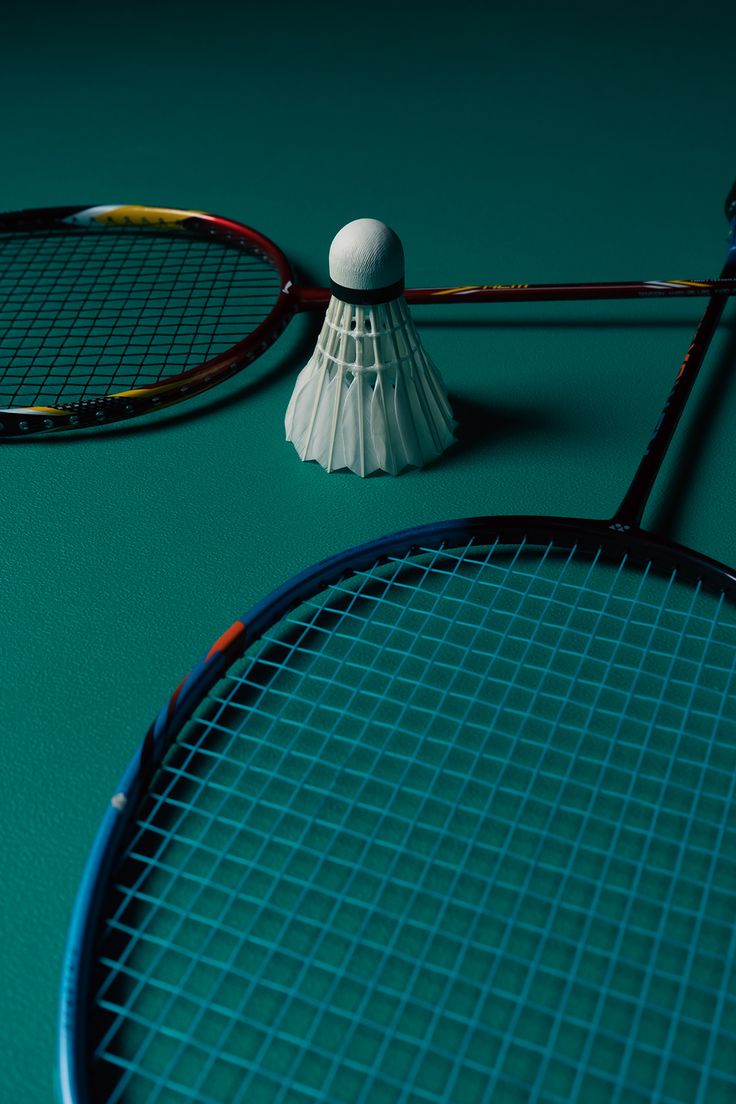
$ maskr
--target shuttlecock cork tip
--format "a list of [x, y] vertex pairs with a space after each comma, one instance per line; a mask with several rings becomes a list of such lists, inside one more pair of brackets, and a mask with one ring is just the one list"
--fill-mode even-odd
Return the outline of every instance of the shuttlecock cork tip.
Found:
[[361, 218], [353, 221], [342, 228], [334, 238], [329, 252], [329, 266], [332, 294], [349, 303], [374, 303], [387, 302], [402, 294], [404, 287], [404, 254], [401, 242], [397, 234], [383, 222], [370, 218]]

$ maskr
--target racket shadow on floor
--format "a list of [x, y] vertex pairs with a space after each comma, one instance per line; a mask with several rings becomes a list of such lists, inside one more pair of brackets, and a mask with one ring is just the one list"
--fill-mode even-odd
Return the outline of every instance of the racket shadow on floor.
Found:
[[665, 487], [664, 493], [652, 511], [652, 529], [673, 536], [679, 529], [681, 520], [688, 512], [688, 506], [702, 481], [699, 477], [704, 464], [704, 451], [701, 445], [717, 421], [720, 409], [736, 387], [736, 326], [732, 325], [728, 330], [727, 340], [714, 361], [712, 372], [704, 383], [702, 391], [673, 462]]
[[[681, 330], [689, 334], [697, 324], [699, 315], [693, 312], [691, 302], [690, 311], [677, 318], [645, 317], [641, 316], [621, 318], [606, 317], [602, 315], [596, 318], [573, 316], [560, 318], [545, 317], [525, 318], [497, 315], [495, 311], [486, 318], [421, 318], [417, 329], [446, 329], [450, 327], [459, 331], [483, 329], [511, 331], [538, 330], [568, 330], [576, 332], [583, 330], [643, 330], [647, 333], [658, 330]], [[736, 331], [736, 322], [723, 322], [723, 331]]]

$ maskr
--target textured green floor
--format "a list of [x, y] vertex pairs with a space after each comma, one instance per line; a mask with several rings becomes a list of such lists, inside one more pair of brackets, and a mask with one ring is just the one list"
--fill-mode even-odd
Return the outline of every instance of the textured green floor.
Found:
[[[720, 268], [725, 235], [721, 200], [736, 171], [729, 85], [734, 19], [731, 5], [636, 4], [628, 0], [612, 10], [584, 5], [479, 6], [468, 11], [379, 3], [352, 15], [339, 4], [266, 6], [254, 12], [223, 4], [116, 10], [24, 6], [5, 14], [0, 53], [3, 112], [1, 209], [59, 203], [149, 202], [208, 209], [249, 222], [273, 237], [316, 278], [325, 279], [328, 241], [343, 222], [366, 214], [384, 218], [403, 236], [409, 284], [710, 276]], [[363, 481], [300, 464], [283, 440], [282, 419], [295, 371], [307, 357], [315, 333], [302, 319], [263, 361], [210, 397], [149, 422], [88, 437], [1, 447], [0, 724], [3, 895], [0, 907], [0, 1033], [8, 1060], [0, 1073], [0, 1099], [38, 1104], [50, 1099], [59, 968], [67, 921], [84, 860], [109, 794], [156, 710], [193, 661], [234, 617], [294, 571], [339, 548], [404, 525], [484, 511], [606, 513], [613, 509], [699, 316], [698, 304], [647, 302], [609, 306], [416, 311], [422, 335], [453, 396], [462, 427], [457, 449], [427, 472]], [[714, 434], [703, 457], [674, 462], [654, 510], [683, 540], [723, 560], [736, 560], [736, 525], [731, 510], [736, 398], [725, 388], [697, 391], [715, 407]], [[725, 365], [728, 333], [716, 345], [710, 367]]]

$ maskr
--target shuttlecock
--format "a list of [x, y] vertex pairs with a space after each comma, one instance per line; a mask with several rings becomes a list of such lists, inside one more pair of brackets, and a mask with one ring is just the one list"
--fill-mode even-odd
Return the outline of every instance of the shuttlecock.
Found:
[[347, 468], [364, 477], [378, 470], [395, 474], [410, 466], [422, 467], [443, 452], [453, 441], [454, 420], [443, 381], [422, 346], [404, 298], [404, 255], [399, 237], [385, 224], [375, 219], [357, 219], [343, 228], [331, 243], [329, 263], [332, 294], [314, 354], [299, 375], [285, 417], [286, 438], [293, 443], [302, 461], [315, 460], [328, 471]]

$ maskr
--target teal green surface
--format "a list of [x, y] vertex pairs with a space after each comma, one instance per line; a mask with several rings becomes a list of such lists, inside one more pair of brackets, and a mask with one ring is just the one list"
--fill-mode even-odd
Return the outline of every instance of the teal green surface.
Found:
[[[370, 214], [392, 223], [405, 242], [408, 284], [712, 276], [721, 266], [725, 235], [721, 201], [736, 172], [730, 82], [734, 17], [732, 6], [627, 3], [612, 9], [590, 5], [486, 5], [463, 9], [377, 3], [353, 15], [339, 4], [147, 8], [139, 4], [114, 13], [28, 6], [6, 17], [0, 52], [4, 112], [0, 209], [61, 203], [148, 202], [212, 210], [252, 224], [274, 238], [309, 276], [323, 282], [330, 237], [349, 219]], [[315, 340], [313, 321], [300, 318], [263, 360], [211, 395], [150, 420], [95, 434], [1, 447], [3, 525], [0, 532], [2, 895], [0, 1034], [7, 1059], [0, 1075], [0, 1099], [34, 1104], [51, 1098], [58, 979], [67, 924], [83, 865], [109, 795], [155, 713], [191, 664], [236, 616], [294, 572], [339, 549], [406, 525], [480, 512], [611, 513], [626, 486], [702, 308], [697, 301], [419, 310], [415, 314], [428, 350], [444, 375], [460, 420], [459, 446], [427, 471], [365, 481], [301, 464], [283, 438], [283, 415], [295, 374]], [[649, 515], [680, 540], [719, 559], [736, 562], [736, 522], [732, 508], [736, 399], [725, 375], [734, 354], [733, 330], [725, 326]], [[702, 419], [711, 431], [703, 451], [695, 451], [691, 430]]]

